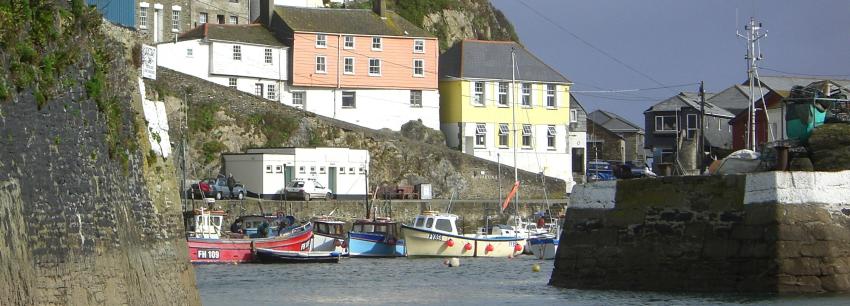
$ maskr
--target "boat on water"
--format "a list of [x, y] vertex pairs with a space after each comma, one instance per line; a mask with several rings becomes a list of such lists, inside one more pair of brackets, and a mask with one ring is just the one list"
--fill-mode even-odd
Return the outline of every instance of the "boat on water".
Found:
[[243, 233], [222, 232], [222, 223], [227, 213], [215, 210], [207, 211], [202, 208], [192, 212], [190, 225], [187, 235], [191, 263], [238, 263], [255, 261], [254, 250], [260, 248], [284, 251], [297, 251], [306, 250], [313, 235], [313, 227], [311, 223], [290, 226], [279, 231], [273, 228], [260, 229], [259, 232], [274, 232], [278, 235], [270, 237], [256, 237], [247, 236]]
[[262, 263], [338, 263], [341, 257], [346, 257], [347, 253], [335, 251], [285, 251], [262, 248], [256, 248], [256, 254], [257, 260]]
[[345, 222], [328, 217], [323, 216], [321, 217], [316, 217], [311, 220], [314, 226], [313, 229], [313, 236], [306, 250], [312, 251], [345, 252], [346, 247], [346, 238], [344, 228]]
[[556, 254], [559, 241], [559, 237], [555, 237], [554, 235], [549, 235], [549, 236], [529, 238], [527, 242], [527, 247], [536, 258], [548, 260], [549, 259], [554, 259]]
[[403, 224], [401, 230], [405, 243], [408, 256], [453, 257], [512, 257], [522, 253], [525, 239], [513, 236], [470, 234], [463, 235], [459, 233], [457, 225], [457, 215], [432, 211], [424, 211], [414, 219], [413, 225]]
[[351, 257], [394, 257], [405, 256], [405, 245], [404, 240], [398, 238], [398, 223], [388, 218], [377, 218], [373, 219], [364, 219], [356, 220], [353, 224], [352, 229], [348, 234], [348, 243], [349, 253]]

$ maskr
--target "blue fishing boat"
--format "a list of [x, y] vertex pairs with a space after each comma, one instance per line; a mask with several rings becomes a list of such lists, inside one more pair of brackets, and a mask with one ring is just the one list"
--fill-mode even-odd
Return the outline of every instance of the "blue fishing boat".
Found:
[[348, 234], [348, 249], [351, 257], [394, 257], [405, 256], [405, 247], [404, 240], [398, 239], [398, 233], [397, 222], [391, 220], [387, 218], [377, 218], [375, 219], [366, 219], [356, 220], [353, 224], [352, 229]]

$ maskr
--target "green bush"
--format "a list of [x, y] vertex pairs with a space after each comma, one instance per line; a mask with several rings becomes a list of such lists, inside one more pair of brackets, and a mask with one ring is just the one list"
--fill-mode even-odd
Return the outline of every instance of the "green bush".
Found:
[[216, 140], [205, 142], [202, 146], [202, 150], [204, 159], [204, 163], [207, 164], [213, 161], [217, 158], [219, 154], [227, 149], [226, 145]]
[[267, 139], [266, 146], [271, 147], [281, 146], [288, 141], [293, 132], [298, 129], [299, 125], [298, 119], [292, 116], [279, 114], [266, 113], [262, 114], [255, 114], [249, 117], [248, 121], [260, 129]]
[[194, 108], [190, 110], [188, 123], [190, 131], [193, 133], [202, 132], [207, 132], [212, 131], [215, 127], [215, 114], [219, 111], [220, 107], [219, 103], [211, 102], [213, 103], [196, 104]]

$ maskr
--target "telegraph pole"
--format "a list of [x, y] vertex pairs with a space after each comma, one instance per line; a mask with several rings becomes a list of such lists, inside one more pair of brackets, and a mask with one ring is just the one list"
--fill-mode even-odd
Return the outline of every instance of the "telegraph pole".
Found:
[[699, 90], [700, 100], [700, 138], [698, 150], [698, 163], [700, 170], [700, 175], [704, 174], [705, 168], [705, 130], [705, 96], [704, 81], [701, 81]]
[[757, 62], [763, 59], [763, 57], [758, 46], [757, 41], [767, 36], [767, 31], [761, 34], [762, 23], [757, 21], [751, 16], [749, 23], [744, 27], [746, 36], [739, 33], [737, 33], [738, 36], [747, 40], [748, 49], [745, 58], [747, 60], [748, 70], [747, 69], [749, 83], [750, 99], [749, 109], [750, 113], [748, 120], [747, 149], [755, 151], [757, 146], [756, 123], [756, 100], [755, 85], [758, 65]]

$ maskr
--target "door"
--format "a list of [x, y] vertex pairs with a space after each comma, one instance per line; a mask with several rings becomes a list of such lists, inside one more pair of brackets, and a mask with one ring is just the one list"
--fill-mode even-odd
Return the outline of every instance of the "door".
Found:
[[293, 179], [294, 173], [294, 166], [285, 166], [284, 172], [285, 186], [288, 186]]
[[335, 167], [329, 167], [328, 186], [327, 186], [330, 191], [335, 194], [337, 193], [337, 168]]

